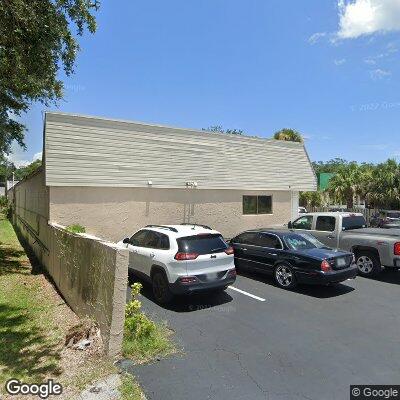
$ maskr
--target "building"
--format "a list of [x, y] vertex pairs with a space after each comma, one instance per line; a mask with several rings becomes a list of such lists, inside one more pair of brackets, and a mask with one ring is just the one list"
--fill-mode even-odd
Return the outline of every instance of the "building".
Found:
[[0, 196], [4, 196], [6, 193], [6, 191], [10, 189], [20, 181], [12, 181], [8, 180], [7, 182], [0, 182]]
[[43, 167], [37, 173], [15, 186], [14, 199], [16, 213], [33, 232], [40, 232], [40, 225], [49, 221], [64, 225], [79, 224], [86, 227], [86, 231], [100, 237], [115, 241], [148, 224], [168, 224], [185, 222], [207, 224], [219, 230], [228, 238], [243, 230], [265, 226], [282, 225], [297, 215], [299, 191], [315, 191], [317, 186], [316, 178], [303, 144], [247, 136], [231, 135], [125, 121], [58, 113], [46, 113], [44, 127]]

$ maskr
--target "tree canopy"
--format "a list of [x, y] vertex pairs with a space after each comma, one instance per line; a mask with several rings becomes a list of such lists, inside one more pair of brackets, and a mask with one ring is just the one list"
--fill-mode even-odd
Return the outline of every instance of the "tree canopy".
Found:
[[18, 168], [11, 162], [0, 162], [0, 184], [7, 180], [12, 180], [12, 175], [14, 172], [14, 178], [16, 181], [20, 181], [38, 169], [42, 164], [42, 160], [36, 160], [26, 166], [22, 166]]
[[275, 132], [275, 133], [273, 137], [277, 140], [288, 141], [303, 143], [304, 141], [302, 135], [297, 131], [293, 129], [285, 128]]
[[96, 29], [96, 23], [92, 12], [98, 9], [99, 5], [98, 0], [18, 0], [18, 1], [0, 1], [0, 154], [10, 154], [12, 140], [17, 141], [20, 146], [25, 147], [24, 140], [25, 126], [16, 120], [22, 113], [27, 111], [33, 102], [40, 102], [46, 105], [62, 98], [63, 92], [63, 85], [57, 74], [61, 68], [67, 76], [72, 74], [79, 46], [75, 35], [82, 35], [85, 30], [94, 33]]

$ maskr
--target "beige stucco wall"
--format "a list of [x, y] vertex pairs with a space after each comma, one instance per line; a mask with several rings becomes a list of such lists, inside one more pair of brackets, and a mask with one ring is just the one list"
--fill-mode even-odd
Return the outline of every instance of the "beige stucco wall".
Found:
[[44, 184], [44, 172], [40, 172], [18, 184], [10, 194], [15, 206], [13, 218], [14, 225], [26, 243], [33, 251], [40, 262], [46, 269], [56, 285], [71, 308], [80, 316], [88, 316], [96, 321], [99, 325], [106, 351], [109, 355], [114, 356], [120, 352], [122, 342], [128, 271], [128, 255], [127, 250], [118, 248], [115, 244], [105, 242], [99, 239], [73, 234], [60, 227], [49, 225], [48, 220], [48, 189]]
[[[236, 234], [246, 229], [282, 225], [291, 219], [291, 195], [289, 191], [253, 191], [231, 190], [133, 188], [56, 187], [50, 187], [50, 220], [65, 225], [78, 223], [86, 227], [87, 231], [101, 237], [116, 241], [130, 234], [148, 224], [169, 224], [187, 222], [195, 222], [209, 225], [218, 230], [226, 237], [232, 237]], [[273, 195], [273, 213], [269, 215], [243, 215], [242, 208], [242, 195]]]

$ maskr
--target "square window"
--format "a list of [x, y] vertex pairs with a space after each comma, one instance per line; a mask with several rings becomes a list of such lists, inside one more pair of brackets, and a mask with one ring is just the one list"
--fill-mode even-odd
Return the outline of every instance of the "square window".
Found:
[[272, 214], [272, 196], [243, 196], [243, 214]]
[[243, 214], [257, 214], [257, 196], [243, 196]]
[[271, 214], [272, 212], [272, 197], [270, 196], [258, 196], [258, 214]]

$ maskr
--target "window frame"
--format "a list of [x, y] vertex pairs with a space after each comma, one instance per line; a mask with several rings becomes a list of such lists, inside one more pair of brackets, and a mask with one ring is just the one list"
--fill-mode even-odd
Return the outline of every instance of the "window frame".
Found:
[[279, 250], [283, 250], [285, 249], [284, 246], [282, 239], [277, 235], [273, 233], [265, 232], [260, 232], [258, 236], [261, 237], [265, 236], [274, 237], [277, 239], [280, 244], [281, 247], [279, 248], [266, 246], [260, 245], [256, 245], [256, 246], [268, 249]]
[[[337, 228], [338, 219], [334, 216], [326, 215], [320, 215], [316, 217], [315, 222], [315, 228], [314, 230], [318, 232], [335, 232]], [[318, 229], [318, 219], [321, 218], [330, 218], [334, 219], [335, 223], [334, 224], [333, 230], [326, 230]]]
[[134, 236], [141, 234], [146, 234], [145, 239], [148, 234], [149, 230], [145, 229], [142, 229], [136, 232], [130, 237], [129, 242], [130, 240], [129, 244], [136, 247], [141, 247], [143, 248], [145, 246], [138, 244], [134, 244], [133, 245], [132, 240], [136, 240], [134, 238]]
[[[142, 229], [137, 232], [131, 236], [130, 241], [137, 235], [144, 233], [144, 239], [147, 240], [149, 235], [153, 235], [157, 236], [158, 240], [158, 244], [157, 247], [150, 246], [148, 245], [138, 244], [134, 244], [130, 242], [130, 245], [137, 247], [158, 250], [170, 250], [171, 246], [171, 244], [168, 235], [167, 235], [163, 233], [147, 229]], [[162, 248], [160, 247], [161, 239], [163, 237], [167, 238], [168, 246], [168, 248]]]
[[[301, 216], [298, 218], [292, 223], [292, 229], [300, 230], [311, 231], [313, 230], [313, 225], [314, 219], [312, 215], [303, 215], [305, 216]], [[305, 228], [297, 228], [293, 226], [295, 224], [301, 219], [305, 219], [304, 218], [312, 219], [311, 220], [310, 228], [309, 229]]]
[[[242, 215], [273, 215], [273, 195], [242, 195]], [[245, 212], [245, 198], [247, 197], [251, 197], [256, 198], [256, 211], [255, 213], [251, 212]], [[270, 198], [270, 211], [268, 212], [259, 212], [259, 198], [263, 198], [261, 197]]]
[[233, 241], [234, 244], [243, 245], [256, 246], [256, 244], [254, 242], [252, 243], [244, 241], [236, 241], [240, 236], [249, 235], [250, 235], [254, 234], [254, 238], [256, 239], [258, 234], [258, 232], [251, 232], [245, 231], [235, 237]]

